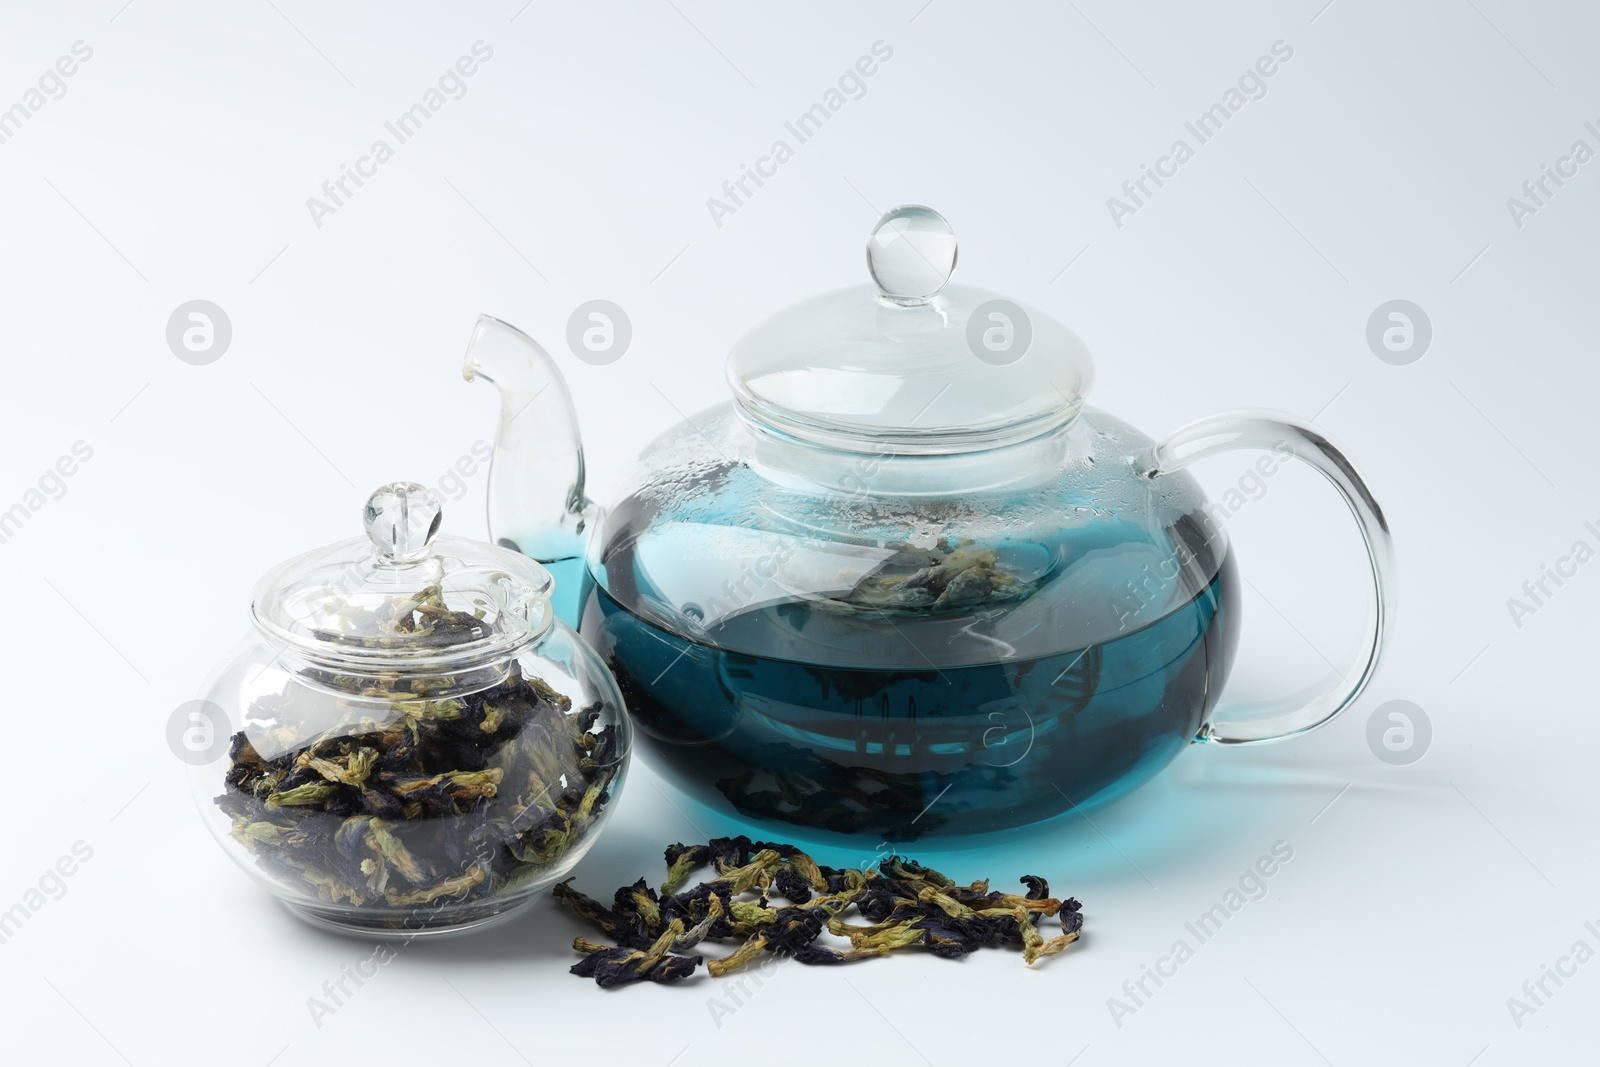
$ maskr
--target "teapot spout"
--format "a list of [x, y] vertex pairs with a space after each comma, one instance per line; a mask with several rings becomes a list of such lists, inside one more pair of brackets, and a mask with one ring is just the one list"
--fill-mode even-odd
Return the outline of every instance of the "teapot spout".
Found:
[[514, 326], [484, 314], [476, 323], [463, 366], [466, 380], [482, 377], [494, 384], [501, 394], [500, 415], [489, 472], [487, 511], [489, 535], [496, 544], [516, 550], [550, 567], [556, 580], [556, 613], [574, 627], [581, 600], [580, 584], [588, 577], [583, 562], [586, 536], [596, 515], [596, 506], [586, 497], [583, 449], [570, 393], [556, 363], [540, 345]]

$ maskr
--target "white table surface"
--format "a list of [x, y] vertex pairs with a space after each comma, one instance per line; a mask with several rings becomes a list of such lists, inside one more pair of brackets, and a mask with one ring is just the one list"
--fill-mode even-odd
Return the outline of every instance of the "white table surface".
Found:
[[[716, 2], [397, 4], [103, 0], [6, 8], [0, 16], [0, 106], [29, 109], [0, 146], [0, 511], [20, 502], [78, 441], [93, 453], [0, 547], [6, 677], [2, 910], [20, 902], [73, 846], [91, 853], [0, 947], [0, 1027], [9, 1061], [107, 1064], [749, 1062], [1464, 1064], [1593, 1063], [1600, 963], [1562, 964], [1579, 940], [1600, 951], [1594, 664], [1600, 563], [1590, 562], [1520, 621], [1506, 603], [1600, 524], [1593, 460], [1600, 162], [1588, 162], [1518, 225], [1506, 201], [1600, 127], [1593, 6], [1481, 0], [996, 5], [948, 0], [772, 6]], [[479, 311], [508, 318], [559, 352], [587, 430], [592, 489], [603, 499], [639, 448], [678, 416], [722, 398], [721, 356], [745, 328], [793, 298], [863, 280], [860, 243], [880, 208], [927, 202], [951, 218], [962, 244], [960, 278], [1032, 302], [1070, 323], [1097, 353], [1095, 403], [1156, 434], [1225, 407], [1268, 407], [1311, 417], [1352, 455], [1389, 513], [1398, 546], [1401, 606], [1384, 670], [1354, 710], [1310, 737], [1252, 750], [1195, 749], [1126, 801], [1014, 844], [938, 857], [960, 879], [1039, 873], [1086, 905], [1083, 943], [1031, 970], [1006, 951], [954, 963], [908, 954], [843, 970], [784, 966], [735, 1005], [725, 983], [602, 991], [565, 973], [578, 924], [547, 902], [492, 934], [406, 947], [332, 1016], [314, 1020], [306, 1002], [372, 948], [305, 928], [240, 874], [204, 832], [164, 733], [168, 717], [243, 632], [249, 584], [281, 558], [354, 533], [365, 494], [396, 477], [432, 482], [493, 431], [493, 390], [461, 382], [458, 360]], [[1360, 567], [1341, 507], [1311, 474], [1289, 471], [1232, 524], [1249, 598], [1234, 694], [1284, 692], [1352, 645]], [[578, 883], [596, 894], [659, 869], [661, 846], [696, 834], [641, 758]], [[1245, 106], [1119, 227], [1106, 203], [1281, 40], [1294, 52]], [[314, 220], [307, 204], [479, 40], [493, 57], [337, 211]], [[894, 55], [720, 227], [705, 204], [881, 40]], [[633, 347], [609, 367], [579, 363], [560, 344], [571, 309], [600, 296], [628, 310]], [[1425, 308], [1434, 336], [1421, 360], [1392, 366], [1367, 348], [1367, 317], [1392, 298]], [[233, 341], [209, 366], [182, 363], [165, 343], [168, 316], [194, 298], [225, 309]], [[1367, 719], [1396, 698], [1425, 709], [1433, 739], [1422, 759], [1394, 767], [1368, 749]], [[1280, 841], [1294, 856], [1204, 945], [1185, 928]], [[1195, 952], [1129, 1015], [1110, 1003], [1183, 938]], [[482, 536], [483, 474], [445, 505], [448, 529]], [[81, 40], [93, 53], [30, 107], [29, 89]], [[1557, 964], [1574, 973], [1527, 1013], [1508, 1002]], [[1238, 480], [1243, 458], [1203, 466], [1213, 492]]]

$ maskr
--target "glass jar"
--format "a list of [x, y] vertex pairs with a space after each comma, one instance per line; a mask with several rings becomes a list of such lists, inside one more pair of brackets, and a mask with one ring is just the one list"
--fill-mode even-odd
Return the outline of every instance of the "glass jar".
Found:
[[631, 748], [629, 726], [615, 682], [606, 667], [550, 607], [554, 581], [541, 565], [512, 551], [438, 533], [442, 509], [434, 493], [415, 483], [394, 483], [375, 491], [365, 507], [366, 534], [292, 559], [261, 578], [252, 596], [253, 631], [207, 680], [199, 708], [216, 738], [210, 760], [194, 765], [190, 779], [204, 820], [230, 856], [301, 918], [335, 931], [431, 933], [466, 929], [505, 918], [571, 869], [595, 840], [624, 777]]

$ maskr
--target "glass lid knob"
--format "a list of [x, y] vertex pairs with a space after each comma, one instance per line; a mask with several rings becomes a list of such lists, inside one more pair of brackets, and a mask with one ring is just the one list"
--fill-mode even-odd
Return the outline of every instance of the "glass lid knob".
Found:
[[398, 563], [412, 562], [428, 557], [432, 543], [441, 526], [442, 506], [436, 495], [424, 485], [403, 481], [388, 484], [378, 489], [369, 497], [364, 510], [365, 531], [383, 560]]
[[930, 208], [920, 205], [904, 205], [885, 213], [873, 229], [867, 243], [867, 260], [870, 273], [883, 297], [897, 303], [912, 305], [919, 304], [940, 291], [949, 280], [957, 262], [957, 246], [952, 227], [942, 215]]

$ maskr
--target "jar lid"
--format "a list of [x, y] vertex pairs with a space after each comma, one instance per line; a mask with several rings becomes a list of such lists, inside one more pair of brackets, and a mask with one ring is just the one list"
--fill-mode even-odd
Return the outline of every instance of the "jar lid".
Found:
[[726, 373], [742, 414], [757, 427], [815, 443], [855, 451], [941, 454], [967, 452], [1012, 443], [1053, 431], [1075, 418], [1093, 382], [1093, 363], [1085, 344], [1061, 322], [1027, 305], [978, 288], [948, 283], [957, 261], [956, 238], [948, 222], [932, 208], [910, 204], [885, 213], [868, 237], [867, 264], [873, 283], [826, 293], [782, 310], [746, 334], [731, 350]]
[[443, 512], [433, 491], [413, 482], [395, 482], [377, 489], [365, 503], [365, 535], [317, 549], [283, 563], [261, 578], [252, 593], [251, 616], [261, 634], [323, 666], [358, 674], [442, 675], [500, 658], [541, 635], [551, 626], [553, 579], [539, 563], [517, 553], [474, 540], [438, 535]]

